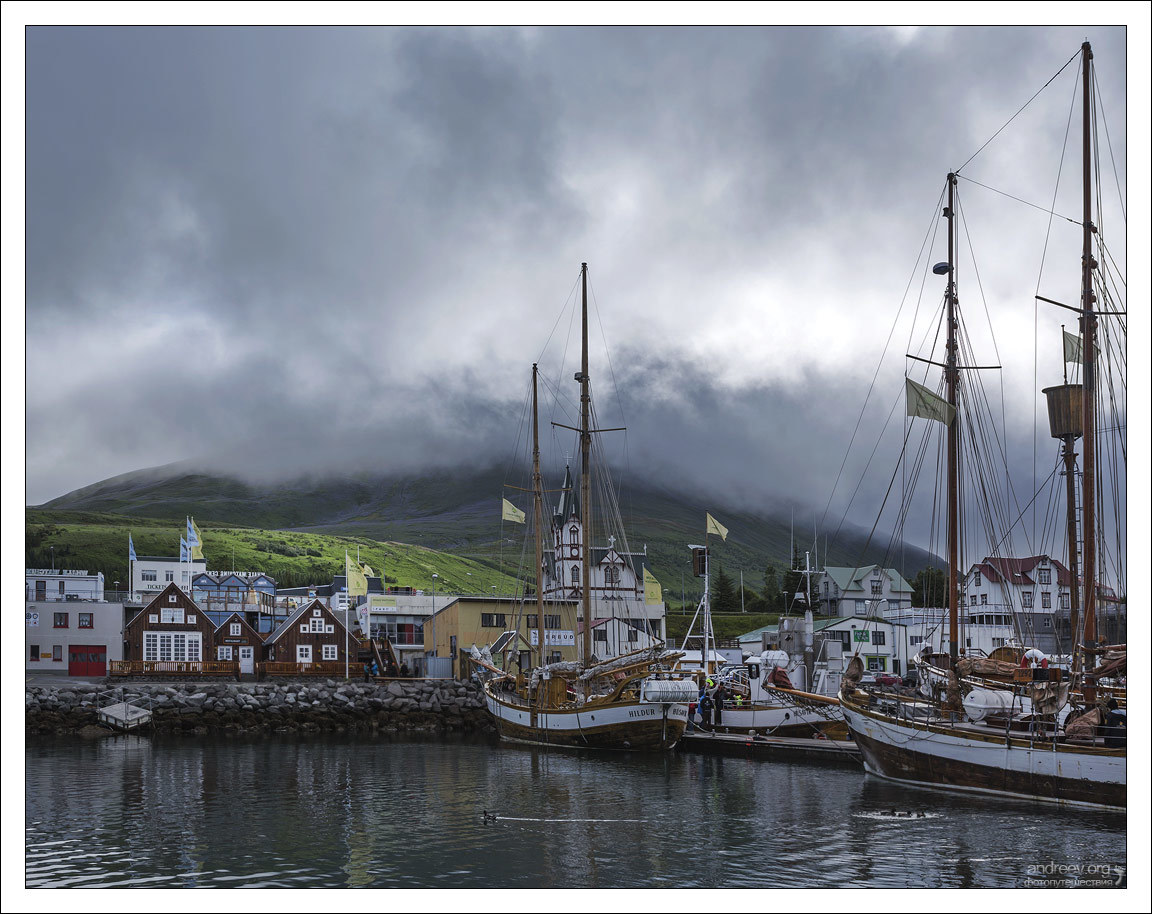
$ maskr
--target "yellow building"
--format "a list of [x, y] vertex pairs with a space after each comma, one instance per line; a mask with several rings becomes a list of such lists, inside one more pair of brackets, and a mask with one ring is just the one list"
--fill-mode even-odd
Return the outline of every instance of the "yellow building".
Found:
[[[535, 665], [537, 658], [538, 633], [535, 602], [506, 597], [456, 596], [423, 623], [424, 651], [440, 658], [451, 657], [453, 678], [465, 678], [472, 672], [466, 660], [461, 666], [461, 657], [466, 657], [474, 644], [481, 648], [492, 645], [506, 632], [516, 629], [521, 637], [508, 642], [509, 667], [514, 670], [520, 661], [526, 666]], [[549, 662], [577, 660], [577, 617], [579, 606], [578, 600], [558, 601], [545, 602], [545, 626]], [[502, 654], [493, 656], [497, 666], [502, 666]]]

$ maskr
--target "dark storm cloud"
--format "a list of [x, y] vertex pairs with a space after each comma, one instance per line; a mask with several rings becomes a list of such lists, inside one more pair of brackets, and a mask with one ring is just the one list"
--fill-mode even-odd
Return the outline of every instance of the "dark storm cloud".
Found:
[[[632, 456], [660, 475], [750, 504], [785, 497], [825, 503], [886, 335], [935, 208], [944, 173], [967, 158], [1076, 50], [1084, 30], [1068, 29], [288, 29], [107, 29], [30, 29], [27, 44], [27, 339], [29, 356], [51, 346], [53, 360], [28, 359], [28, 501], [34, 504], [108, 475], [188, 457], [258, 477], [362, 466], [400, 470], [502, 458], [518, 417], [526, 373], [571, 293], [580, 261], [590, 262], [595, 310], [625, 392]], [[1030, 146], [995, 143], [969, 169], [982, 179], [1004, 168], [1027, 199], [1047, 199], [1052, 189], [1036, 179], [1059, 154], [1068, 93], [1029, 108]], [[1039, 253], [1001, 236], [981, 269], [981, 281], [1017, 306], [1005, 321], [1030, 320]], [[1123, 32], [1094, 34], [1114, 145], [1123, 161]], [[899, 340], [877, 386], [895, 395], [903, 372]], [[1031, 361], [1007, 382], [1031, 410]], [[559, 346], [570, 326], [565, 317], [550, 346]]]

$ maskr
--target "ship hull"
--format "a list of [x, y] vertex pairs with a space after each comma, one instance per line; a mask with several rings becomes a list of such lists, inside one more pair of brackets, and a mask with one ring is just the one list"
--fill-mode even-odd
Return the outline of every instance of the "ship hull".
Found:
[[821, 732], [831, 738], [846, 736], [846, 729], [839, 711], [834, 707], [831, 721], [827, 712], [818, 712], [791, 705], [776, 705], [752, 704], [743, 706], [730, 706], [723, 709], [720, 724], [705, 728], [720, 733], [746, 734], [753, 733], [757, 735], [810, 738]]
[[967, 792], [995, 794], [1067, 805], [1117, 809], [1126, 809], [1126, 751], [1118, 749], [1104, 750], [1058, 744], [1030, 746], [1026, 741], [981, 734], [972, 735], [944, 726], [909, 725], [845, 703], [843, 709], [847, 724], [861, 752], [868, 773], [902, 783]]
[[683, 734], [687, 724], [687, 705], [678, 703], [622, 702], [582, 709], [567, 709], [538, 714], [523, 705], [502, 700], [486, 689], [485, 700], [502, 739], [511, 742], [552, 747], [587, 748], [623, 751], [665, 751], [674, 747]]

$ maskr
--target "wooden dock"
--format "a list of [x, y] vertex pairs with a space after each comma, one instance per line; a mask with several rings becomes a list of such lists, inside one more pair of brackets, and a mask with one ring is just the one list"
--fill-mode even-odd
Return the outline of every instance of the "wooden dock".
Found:
[[150, 723], [152, 716], [151, 711], [126, 702], [121, 702], [101, 708], [98, 713], [100, 721], [120, 730], [129, 730]]
[[856, 766], [862, 763], [859, 749], [853, 741], [809, 738], [750, 736], [746, 734], [714, 733], [696, 730], [685, 733], [676, 747], [680, 750], [777, 761], [797, 761]]

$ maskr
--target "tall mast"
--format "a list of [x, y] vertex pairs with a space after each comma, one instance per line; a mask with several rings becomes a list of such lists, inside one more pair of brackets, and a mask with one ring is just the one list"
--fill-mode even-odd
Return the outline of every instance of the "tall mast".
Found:
[[583, 535], [582, 566], [583, 656], [585, 664], [589, 664], [592, 656], [591, 616], [590, 579], [593, 522], [590, 494], [590, 453], [591, 447], [588, 342], [587, 263], [582, 263], [581, 272], [582, 294], [582, 346], [581, 371], [577, 377], [581, 390], [581, 425], [580, 434], [581, 456], [581, 479], [580, 486]]
[[948, 426], [947, 471], [948, 485], [948, 511], [949, 589], [948, 593], [949, 617], [949, 652], [951, 668], [955, 667], [958, 656], [958, 611], [959, 599], [958, 576], [959, 548], [959, 506], [958, 479], [959, 449], [958, 380], [955, 306], [956, 307], [954, 217], [954, 192], [957, 181], [955, 173], [948, 173], [948, 205], [944, 214], [948, 222], [948, 268], [946, 365], [945, 376], [947, 401], [952, 408], [952, 420]]
[[543, 514], [542, 501], [542, 486], [540, 469], [539, 446], [537, 363], [532, 368], [533, 401], [533, 483], [534, 505], [536, 589], [537, 621], [541, 666], [546, 665], [546, 631], [543, 595], [543, 556], [542, 533]]
[[1082, 488], [1083, 552], [1083, 580], [1084, 646], [1094, 647], [1096, 637], [1096, 567], [1095, 404], [1095, 340], [1096, 318], [1094, 313], [1093, 270], [1096, 264], [1092, 255], [1091, 150], [1090, 97], [1092, 52], [1088, 41], [1082, 44], [1083, 110], [1083, 244], [1082, 259], [1083, 399], [1083, 484]]

